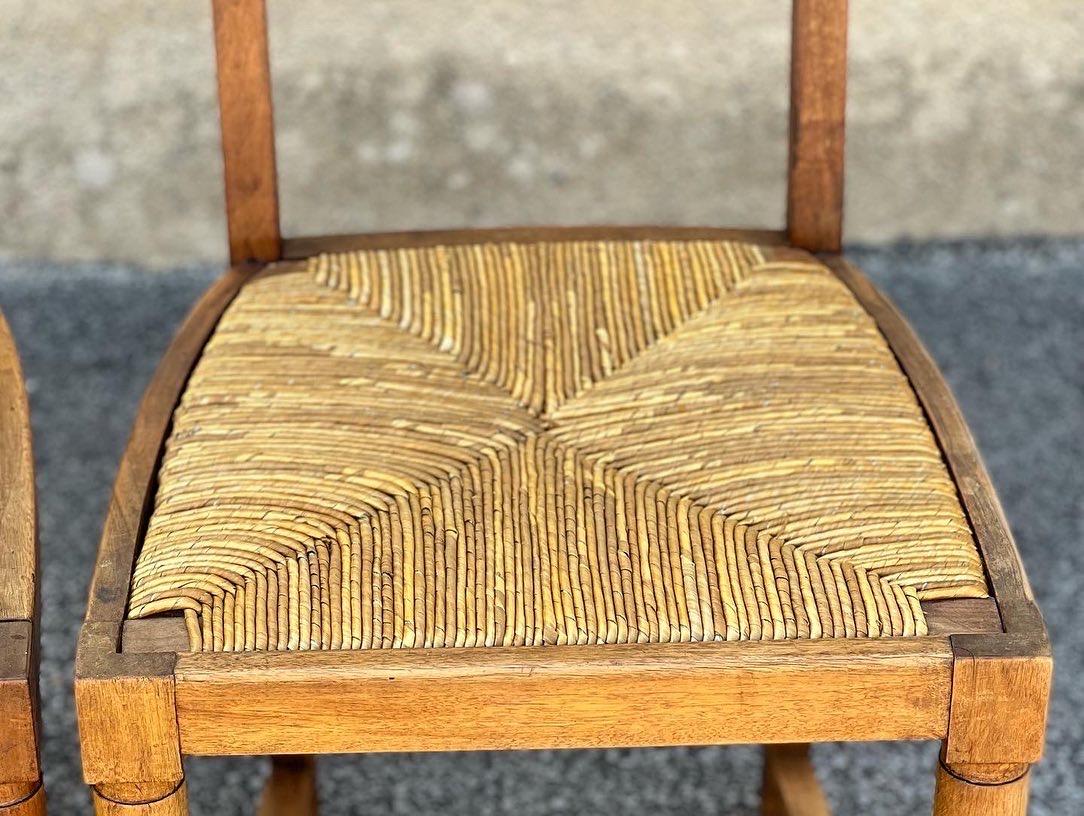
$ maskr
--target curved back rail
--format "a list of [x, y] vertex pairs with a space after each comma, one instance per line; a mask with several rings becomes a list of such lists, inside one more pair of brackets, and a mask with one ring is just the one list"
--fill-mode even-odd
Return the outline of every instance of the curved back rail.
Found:
[[[274, 135], [274, 126], [265, 0], [213, 0], [214, 22], [228, 226], [231, 263], [268, 262], [282, 258]], [[790, 244], [814, 252], [839, 252], [842, 233], [847, 0], [793, 0], [789, 158], [787, 197], [787, 234]]]

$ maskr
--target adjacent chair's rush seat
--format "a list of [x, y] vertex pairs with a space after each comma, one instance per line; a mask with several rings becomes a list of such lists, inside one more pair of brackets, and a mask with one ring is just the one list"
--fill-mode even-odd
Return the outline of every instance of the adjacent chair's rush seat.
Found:
[[347, 236], [280, 240], [263, 0], [218, 0], [214, 4], [232, 267], [193, 310], [147, 390], [115, 487], [81, 640], [76, 688], [84, 768], [99, 814], [180, 814], [187, 810], [182, 755], [267, 754], [277, 756], [262, 813], [309, 812], [316, 808], [311, 754], [342, 752], [766, 743], [765, 813], [826, 813], [805, 753], [808, 742], [934, 738], [943, 742], [935, 805], [939, 814], [1023, 814], [1029, 768], [1041, 755], [1051, 664], [1045, 632], [992, 488], [954, 402], [931, 360], [894, 308], [838, 253], [840, 245], [846, 8], [844, 0], [795, 0], [788, 222], [786, 233], [706, 228], [540, 228]]
[[20, 363], [8, 324], [0, 313], [0, 816], [43, 816], [46, 810], [39, 758], [38, 645], [40, 619], [35, 485], [28, 403]]

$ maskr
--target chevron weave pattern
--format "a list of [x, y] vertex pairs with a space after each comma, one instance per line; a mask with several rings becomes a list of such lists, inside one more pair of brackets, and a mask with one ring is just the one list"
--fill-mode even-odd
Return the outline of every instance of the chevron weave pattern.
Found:
[[982, 565], [944, 464], [910, 387], [873, 323], [831, 271], [811, 260], [768, 262], [756, 246], [737, 243], [616, 241], [456, 246], [348, 253], [277, 268], [243, 287], [206, 347], [174, 417], [153, 513], [132, 582], [131, 618], [183, 609], [193, 650], [336, 649], [607, 643], [922, 635], [926, 630], [920, 600], [987, 595]]

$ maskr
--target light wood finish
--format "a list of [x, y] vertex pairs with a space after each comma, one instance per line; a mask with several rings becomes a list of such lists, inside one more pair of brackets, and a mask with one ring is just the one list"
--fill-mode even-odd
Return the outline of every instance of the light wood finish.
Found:
[[276, 756], [271, 758], [271, 773], [261, 798], [257, 812], [258, 816], [314, 816], [317, 812], [317, 798], [315, 768], [315, 762], [312, 756]]
[[177, 656], [177, 712], [184, 754], [320, 753], [372, 751], [472, 750], [759, 743], [766, 742], [940, 738], [945, 733], [951, 662], [946, 641], [927, 638], [907, 639], [603, 646], [286, 653], [184, 654]]
[[785, 744], [773, 746], [766, 746], [764, 754], [762, 805], [762, 816], [831, 816], [828, 804], [817, 780], [810, 760], [808, 744]]
[[847, 0], [793, 0], [789, 161], [787, 212], [787, 231], [790, 244], [815, 252], [839, 252], [842, 241], [844, 190], [844, 155], [847, 55]]
[[115, 629], [107, 624], [86, 624], [82, 634], [75, 687], [75, 701], [79, 727], [83, 773], [88, 784], [101, 787], [107, 798], [121, 802], [135, 802], [158, 799], [174, 789], [183, 778], [174, 692], [173, 659], [168, 655], [109, 656], [104, 647], [115, 637]]
[[22, 372], [10, 329], [0, 314], [0, 620], [31, 620], [35, 617], [38, 562], [36, 534], [36, 511], [29, 411]]
[[977, 784], [955, 775], [942, 764], [938, 766], [933, 811], [934, 816], [1026, 816], [1029, 790], [1029, 772], [1025, 772], [1013, 780], [997, 784]]
[[39, 782], [30, 792], [18, 797], [10, 796], [11, 791], [5, 791], [4, 786], [0, 785], [0, 802], [8, 801], [12, 804], [0, 804], [0, 816], [46, 816], [46, 798], [44, 788]]
[[952, 701], [945, 761], [951, 768], [964, 764], [1026, 764], [1038, 761], [1042, 755], [1052, 674], [1052, 659], [1049, 652], [1033, 653], [1031, 643], [1016, 636], [960, 635], [952, 639], [954, 652]]
[[214, 0], [213, 5], [225, 191], [231, 264], [274, 260], [280, 257], [281, 249], [270, 69], [268, 48], [265, 0]]
[[757, 245], [730, 241], [561, 241], [328, 254], [250, 283], [225, 313], [177, 409], [145, 542], [134, 575], [130, 617], [184, 610], [194, 650], [358, 649], [925, 635], [920, 600], [987, 595], [982, 567], [954, 489], [916, 399], [872, 321], [833, 274], [810, 256], [774, 261]]
[[39, 580], [36, 505], [29, 410], [23, 375], [9, 326], [0, 313], [0, 814], [29, 814], [44, 813], [38, 739], [38, 638], [39, 620], [38, 585]]
[[115, 801], [108, 798], [108, 793], [92, 790], [93, 805], [96, 816], [188, 816], [188, 801], [186, 784], [182, 781], [176, 788], [159, 798], [148, 801], [134, 802]]

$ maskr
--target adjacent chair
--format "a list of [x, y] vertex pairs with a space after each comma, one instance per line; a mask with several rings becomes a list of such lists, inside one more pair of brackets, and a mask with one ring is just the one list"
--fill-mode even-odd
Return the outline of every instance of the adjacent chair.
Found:
[[941, 740], [934, 811], [944, 816], [1024, 814], [1030, 766], [1041, 756], [1052, 667], [1046, 634], [996, 497], [961, 415], [933, 362], [897, 311], [841, 255], [846, 0], [794, 0], [788, 217], [785, 232], [637, 226], [466, 230], [291, 239], [280, 238], [264, 0], [215, 0], [214, 9], [231, 267], [191, 311], [147, 390], [117, 477], [81, 635], [76, 684], [84, 773], [99, 814], [185, 814], [184, 755], [266, 754], [275, 757], [261, 813], [310, 813], [316, 808], [312, 756], [320, 753], [765, 743], [764, 813], [826, 814], [806, 752], [812, 741]]
[[35, 488], [28, 403], [21, 368], [9, 326], [0, 314], [0, 816], [41, 816], [46, 812], [39, 759], [38, 644], [40, 622]]

